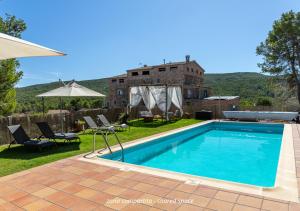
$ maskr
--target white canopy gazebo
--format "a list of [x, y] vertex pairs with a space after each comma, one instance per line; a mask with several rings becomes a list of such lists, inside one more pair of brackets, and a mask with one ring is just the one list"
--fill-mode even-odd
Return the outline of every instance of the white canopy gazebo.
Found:
[[64, 56], [65, 54], [61, 52], [36, 44], [17, 38], [3, 33], [0, 33], [0, 60], [2, 60], [14, 58], [27, 57], [48, 56]]
[[[74, 80], [70, 82], [63, 86], [44, 93], [37, 95], [37, 97], [43, 97], [41, 98], [48, 97], [60, 97], [61, 105], [61, 111], [62, 109], [62, 103], [63, 97], [104, 97], [106, 96], [102, 94], [93, 90], [87, 88], [78, 84], [77, 84]], [[61, 129], [63, 133], [63, 124], [62, 111], [61, 113]]]
[[161, 111], [165, 113], [167, 121], [168, 119], [168, 112], [172, 104], [180, 110], [182, 116], [183, 112], [182, 106], [182, 91], [180, 86], [164, 85], [144, 85], [142, 86], [130, 87], [130, 108], [132, 108], [138, 106], [142, 99], [147, 109], [150, 111], [157, 105], [157, 106]]

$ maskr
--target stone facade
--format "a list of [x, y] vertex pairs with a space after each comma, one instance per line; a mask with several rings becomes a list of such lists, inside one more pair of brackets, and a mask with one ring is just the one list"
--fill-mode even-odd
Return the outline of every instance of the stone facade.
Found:
[[210, 96], [210, 90], [208, 87], [204, 87], [204, 69], [195, 61], [190, 61], [188, 56], [184, 62], [180, 62], [170, 63], [152, 66], [144, 66], [139, 68], [127, 70], [127, 74], [116, 76], [109, 79], [109, 87], [108, 104], [109, 108], [124, 108], [128, 105], [129, 101], [129, 91], [130, 87], [134, 86], [147, 85], [174, 85], [182, 87], [183, 95], [183, 105], [187, 105], [195, 102], [199, 102], [206, 97]]

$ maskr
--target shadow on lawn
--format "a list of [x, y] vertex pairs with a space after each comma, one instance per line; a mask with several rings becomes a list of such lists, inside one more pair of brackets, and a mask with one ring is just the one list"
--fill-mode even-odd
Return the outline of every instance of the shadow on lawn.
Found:
[[55, 154], [64, 153], [72, 151], [80, 150], [80, 142], [77, 142], [65, 143], [60, 142], [56, 144], [58, 145], [53, 147], [43, 149], [42, 151], [31, 149], [28, 148], [21, 145], [13, 146], [12, 145], [10, 149], [7, 148], [1, 151], [0, 152], [0, 158], [15, 159], [24, 160], [28, 160], [36, 158]]
[[135, 127], [139, 127], [152, 128], [156, 128], [161, 126], [168, 125], [176, 123], [176, 121], [167, 121], [169, 122], [162, 120], [155, 120], [152, 122], [144, 122], [144, 120], [143, 119], [139, 119], [137, 120], [133, 120], [129, 122], [129, 125]]

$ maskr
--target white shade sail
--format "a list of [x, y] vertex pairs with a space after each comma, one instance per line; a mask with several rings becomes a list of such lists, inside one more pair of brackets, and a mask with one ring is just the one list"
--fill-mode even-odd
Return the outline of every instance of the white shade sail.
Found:
[[14, 58], [27, 57], [48, 56], [61, 56], [65, 55], [64, 53], [39, 45], [20, 39], [6, 34], [0, 33], [0, 60], [2, 60]]
[[106, 96], [102, 94], [93, 90], [87, 88], [78, 84], [74, 81], [71, 81], [71, 82], [62, 87], [55, 89], [39, 95], [36, 96], [39, 97], [104, 97]]
[[143, 100], [146, 107], [150, 112], [156, 105], [157, 105], [160, 110], [164, 112], [168, 111], [170, 108], [172, 103], [178, 108], [180, 109], [181, 113], [183, 112], [182, 107], [182, 94], [181, 87], [177, 86], [167, 86], [169, 87], [163, 86], [139, 86], [137, 87], [131, 87], [130, 90], [130, 107], [132, 108], [138, 106], [138, 105], [142, 99]]

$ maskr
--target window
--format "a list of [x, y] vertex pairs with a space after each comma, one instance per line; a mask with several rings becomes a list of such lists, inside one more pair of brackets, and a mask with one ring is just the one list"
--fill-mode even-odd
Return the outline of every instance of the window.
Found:
[[111, 83], [114, 83], [118, 80], [115, 79], [110, 80], [113, 82]]
[[187, 72], [189, 72], [189, 67], [187, 67]]
[[118, 97], [119, 96], [123, 96], [124, 95], [124, 91], [122, 89], [118, 89], [117, 92]]
[[200, 77], [202, 74], [202, 72], [200, 70], [199, 73]]
[[139, 75], [138, 72], [132, 72], [132, 76], [138, 76]]
[[194, 72], [193, 68], [191, 68], [191, 72]]
[[208, 96], [208, 91], [206, 90], [204, 90], [203, 95], [204, 98], [207, 98]]
[[150, 75], [150, 72], [148, 71], [144, 71], [143, 70], [142, 75]]
[[162, 67], [164, 68], [160, 68], [158, 69], [160, 73], [161, 72], [166, 71], [166, 68]]
[[124, 79], [119, 79], [119, 83], [124, 83]]
[[190, 89], [188, 89], [187, 92], [187, 98], [189, 99], [193, 98], [193, 91]]
[[172, 71], [177, 69], [177, 66], [171, 66], [170, 69]]

